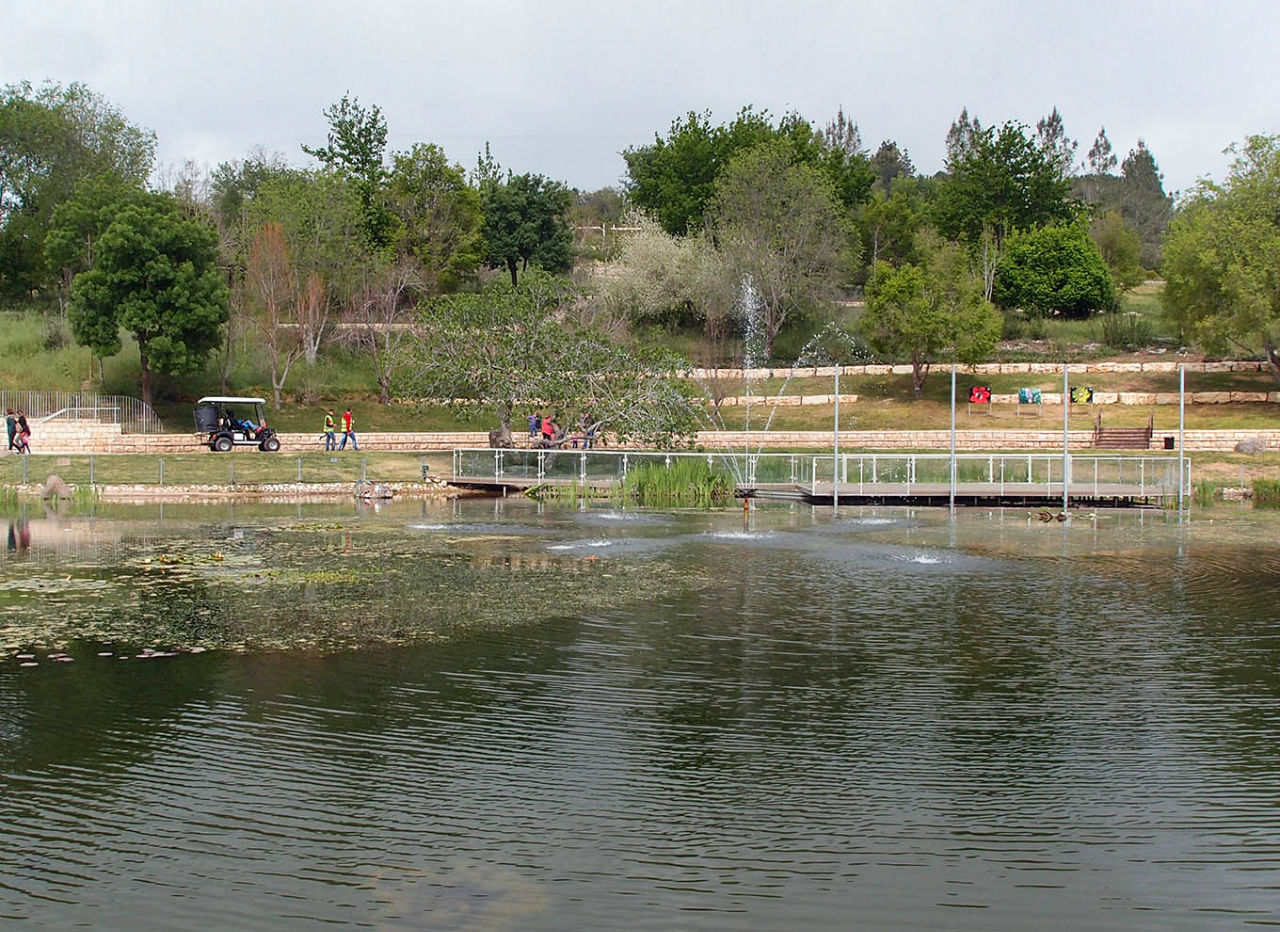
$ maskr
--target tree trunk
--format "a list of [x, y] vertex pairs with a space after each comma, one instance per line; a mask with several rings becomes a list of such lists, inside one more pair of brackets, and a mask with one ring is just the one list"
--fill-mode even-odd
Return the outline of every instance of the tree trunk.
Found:
[[923, 386], [929, 371], [929, 363], [922, 359], [913, 356], [912, 361], [912, 380], [913, 394], [916, 399], [923, 398]]
[[274, 406], [277, 411], [281, 409], [281, 390], [283, 379], [278, 379], [277, 364], [275, 355], [273, 351], [271, 358], [270, 371], [270, 375], [273, 392], [273, 398]]
[[152, 379], [146, 349], [145, 343], [140, 341], [139, 347], [141, 378], [142, 401], [148, 407], [152, 407]]
[[518, 269], [516, 260], [512, 258], [507, 262], [513, 289], [517, 286]]
[[390, 383], [390, 376], [386, 373], [380, 373], [377, 378], [380, 391], [380, 396], [379, 400], [382, 405], [389, 405], [391, 400]]
[[1273, 343], [1267, 340], [1264, 344], [1264, 349], [1266, 353], [1268, 361], [1272, 368], [1272, 375], [1280, 381], [1280, 354]]

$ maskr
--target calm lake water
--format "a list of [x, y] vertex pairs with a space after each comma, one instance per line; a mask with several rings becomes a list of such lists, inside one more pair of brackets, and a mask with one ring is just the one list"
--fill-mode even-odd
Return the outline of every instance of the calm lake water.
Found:
[[56, 927], [259, 929], [337, 923], [381, 928], [504, 929], [622, 928], [1197, 929], [1280, 921], [1280, 519], [1222, 508], [1183, 522], [1164, 514], [1106, 512], [1045, 525], [1023, 511], [840, 510], [777, 505], [742, 514], [551, 509], [514, 501], [398, 504], [374, 513], [349, 505], [112, 507], [91, 518], [14, 517], [0, 574], [0, 919]]

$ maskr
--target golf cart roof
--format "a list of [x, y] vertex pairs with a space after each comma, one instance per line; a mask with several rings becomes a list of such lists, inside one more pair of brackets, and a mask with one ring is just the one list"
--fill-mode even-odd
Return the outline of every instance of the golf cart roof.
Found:
[[198, 405], [209, 404], [265, 404], [265, 399], [258, 397], [222, 396], [208, 396], [200, 398], [197, 402]]

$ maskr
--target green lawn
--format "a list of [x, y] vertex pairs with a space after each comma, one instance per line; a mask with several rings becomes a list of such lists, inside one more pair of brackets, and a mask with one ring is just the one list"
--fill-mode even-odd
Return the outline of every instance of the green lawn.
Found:
[[379, 451], [327, 454], [322, 452], [269, 454], [250, 449], [230, 454], [200, 453], [159, 456], [136, 454], [58, 456], [54, 455], [10, 456], [0, 458], [0, 485], [15, 484], [25, 480], [41, 484], [53, 473], [73, 485], [95, 482], [100, 485], [158, 484], [177, 485], [280, 484], [301, 481], [309, 483], [352, 483], [362, 478], [386, 482], [420, 481], [424, 461], [434, 475], [449, 476], [452, 462], [448, 452], [423, 454]]

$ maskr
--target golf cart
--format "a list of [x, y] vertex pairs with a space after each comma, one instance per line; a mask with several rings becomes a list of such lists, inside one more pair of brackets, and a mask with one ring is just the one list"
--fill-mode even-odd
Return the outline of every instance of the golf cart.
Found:
[[216, 452], [229, 452], [236, 446], [255, 446], [264, 452], [277, 452], [281, 447], [275, 431], [267, 426], [265, 420], [265, 399], [252, 397], [210, 396], [199, 399], [194, 410], [196, 432], [201, 444]]

